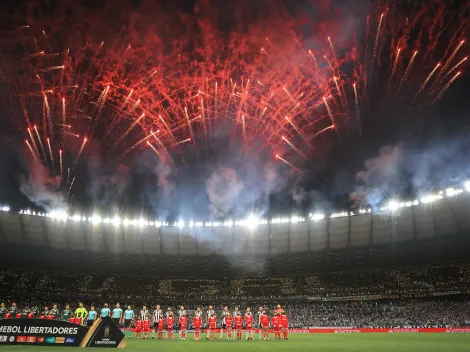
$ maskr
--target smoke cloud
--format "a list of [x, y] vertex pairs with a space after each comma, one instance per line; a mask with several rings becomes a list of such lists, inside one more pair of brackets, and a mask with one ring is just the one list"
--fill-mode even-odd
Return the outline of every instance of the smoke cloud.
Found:
[[206, 181], [206, 190], [210, 202], [209, 209], [212, 215], [217, 218], [227, 216], [233, 208], [235, 198], [239, 195], [243, 188], [243, 183], [238, 180], [237, 176], [237, 172], [234, 168], [221, 167], [213, 172]]
[[465, 180], [469, 173], [468, 158], [469, 143], [466, 138], [453, 138], [455, 139], [432, 140], [427, 146], [406, 145], [402, 144], [382, 146], [377, 155], [366, 160], [363, 169], [356, 174], [357, 185], [349, 197], [358, 205], [367, 204], [375, 208], [390, 197], [418, 197], [424, 193], [437, 188], [441, 189], [461, 183]]
[[63, 194], [60, 189], [61, 183], [61, 176], [54, 176], [50, 175], [48, 170], [44, 166], [40, 165], [32, 160], [29, 160], [28, 168], [29, 172], [28, 176], [20, 175], [20, 191], [33, 203], [48, 212], [59, 209], [67, 209], [67, 204], [64, 199]]

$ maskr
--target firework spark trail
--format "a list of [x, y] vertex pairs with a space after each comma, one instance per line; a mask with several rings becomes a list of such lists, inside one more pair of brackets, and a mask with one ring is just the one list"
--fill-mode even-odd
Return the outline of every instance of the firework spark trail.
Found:
[[50, 138], [48, 136], [47, 140], [48, 148], [51, 161], [52, 166], [52, 170], [56, 169], [55, 168], [55, 166], [53, 154], [50, 142]]
[[[65, 98], [62, 98], [62, 125], [59, 126], [63, 127], [67, 127], [68, 125], [66, 124], [67, 120], [66, 111], [66, 107]], [[62, 131], [62, 137], [61, 135], [62, 142], [62, 146], [64, 146], [65, 142], [65, 136], [63, 128]], [[69, 126], [68, 128], [70, 128]]]
[[341, 89], [338, 83], [339, 78], [335, 76], [333, 79], [335, 83], [336, 88], [339, 96], [340, 102], [342, 106], [343, 110], [343, 112], [347, 117], [348, 113], [348, 109], [346, 105], [345, 101], [343, 98], [342, 90]]
[[147, 145], [153, 150], [158, 157], [160, 157], [160, 154], [156, 148], [148, 141], [147, 140]]
[[27, 141], [29, 140], [25, 140], [25, 142], [29, 149], [34, 159], [38, 164], [39, 162], [39, 161], [36, 154], [33, 150], [29, 142]]
[[52, 120], [51, 113], [47, 97], [48, 96], [44, 95], [44, 103], [47, 119], [47, 121], [49, 125], [49, 132], [51, 136], [53, 133], [53, 125]]
[[331, 129], [334, 129], [335, 127], [334, 123], [333, 125], [331, 125], [315, 133], [312, 137], [312, 139], [315, 138], [321, 134]]
[[360, 108], [358, 95], [357, 90], [356, 83], [354, 83], [353, 85], [353, 89], [355, 98], [356, 118], [360, 121]]
[[465, 42], [465, 40], [461, 40], [457, 47], [454, 50], [450, 56], [446, 61], [439, 73], [438, 78], [444, 73], [450, 64], [461, 47]]
[[201, 115], [203, 127], [204, 135], [204, 139], [207, 143], [207, 130], [205, 120], [205, 112], [203, 99], [201, 98], [200, 102], [201, 104]]
[[43, 69], [42, 69], [39, 71], [45, 73], [57, 70], [61, 70], [64, 69], [65, 66], [63, 65], [59, 65], [61, 66], [54, 66]]
[[138, 146], [142, 143], [146, 141], [154, 135], [150, 134], [146, 136], [132, 145], [124, 151], [118, 159], [118, 161], [121, 161], [123, 157], [127, 155], [127, 154]]
[[300, 130], [293, 122], [288, 116], [285, 116], [285, 118], [288, 122], [294, 129], [298, 134], [305, 142], [308, 146], [310, 146], [309, 142]]
[[115, 146], [129, 134], [146, 115], [145, 113], [142, 113], [121, 136], [117, 139], [116, 140], [113, 146]]
[[103, 94], [99, 101], [98, 102], [98, 106], [97, 113], [95, 117], [95, 122], [94, 126], [96, 127], [97, 124], [102, 112], [103, 107], [106, 101], [107, 96], [109, 89], [109, 85], [108, 85], [103, 92]]
[[64, 134], [72, 136], [78, 138], [80, 138], [80, 135], [78, 134], [73, 133], [68, 131], [64, 131]]
[[335, 124], [335, 120], [334, 115], [333, 115], [331, 110], [328, 104], [326, 97], [323, 97], [323, 100], [328, 113], [328, 117], [329, 116], [331, 121], [334, 126]]
[[453, 82], [460, 76], [461, 72], [457, 72], [449, 81], [440, 91], [437, 95], [433, 102], [434, 105], [438, 100], [440, 100], [444, 94]]
[[[328, 38], [327, 37], [329, 43], [332, 54], [333, 61], [334, 65], [334, 69], [336, 70], [338, 69], [338, 65], [337, 61], [334, 47], [330, 37], [329, 35]], [[336, 76], [336, 73], [335, 74]]]
[[34, 128], [37, 138], [39, 142], [40, 148], [41, 146], [41, 151], [43, 156], [43, 160], [45, 161], [47, 160], [45, 150], [38, 131], [37, 128], [37, 126], [34, 126]]
[[191, 138], [187, 138], [187, 139], [182, 140], [171, 145], [171, 147], [174, 147], [184, 143], [192, 141], [191, 140]]
[[455, 65], [444, 75], [439, 79], [437, 81], [435, 84], [435, 87], [437, 87], [441, 86], [442, 82], [449, 78], [450, 75], [463, 63], [469, 58], [467, 57], [465, 57]]
[[277, 154], [276, 155], [276, 159], [280, 160], [290, 167], [298, 172], [303, 173], [304, 173], [303, 171], [298, 168], [288, 161], [283, 158]]
[[390, 78], [391, 83], [393, 83], [393, 81], [396, 71], [398, 64], [400, 54], [401, 50], [401, 48], [400, 47], [397, 51], [393, 66]]
[[81, 146], [75, 159], [73, 164], [72, 169], [73, 170], [78, 162], [79, 159], [82, 153], [84, 148], [87, 141], [87, 138], [85, 137]]
[[306, 159], [306, 156], [294, 145], [284, 136], [282, 136], [282, 139], [297, 153], [302, 157], [305, 159]]
[[[119, 118], [123, 112], [133, 92], [133, 89], [126, 98], [118, 113], [113, 117], [113, 120], [106, 132], [106, 133], [101, 143], [102, 144], [104, 140], [105, 140], [118, 124], [120, 122], [121, 122]], [[140, 103], [140, 99], [138, 99], [132, 106], [130, 110], [125, 114], [128, 115], [126, 116], [134, 114], [133, 113], [139, 105]]]
[[59, 152], [59, 156], [60, 168], [60, 172], [62, 180], [63, 180], [63, 164], [62, 149], [60, 149]]
[[243, 141], [246, 147], [247, 143], [246, 130], [245, 120], [245, 117], [246, 116], [242, 115], [242, 131]]
[[408, 64], [402, 79], [398, 88], [397, 93], [397, 95], [405, 82], [406, 82], [409, 75], [411, 71], [413, 63], [414, 63], [416, 56], [418, 52], [416, 51], [414, 51], [413, 55], [409, 63]]
[[71, 169], [69, 167], [67, 170], [67, 183], [65, 184], [70, 184]]
[[427, 83], [429, 82], [433, 75], [436, 71], [441, 65], [441, 63], [438, 63], [435, 67], [429, 74], [421, 86], [414, 98], [416, 99], [416, 98], [424, 89]]
[[381, 28], [384, 15], [382, 12], [378, 25], [376, 37], [374, 43], [373, 52], [370, 67], [370, 75], [372, 76], [374, 73], [375, 66], [375, 62], [377, 58], [378, 50], [378, 45], [379, 39], [381, 32]]
[[34, 138], [29, 127], [28, 126], [27, 130], [31, 140], [33, 147], [34, 150], [38, 157], [39, 153], [39, 152]]
[[75, 179], [75, 177], [73, 177], [72, 182], [71, 181], [70, 186], [68, 192], [68, 194], [69, 196], [72, 189]]
[[166, 130], [170, 136], [171, 136], [172, 140], [176, 141], [176, 139], [172, 131], [166, 122], [160, 114], [159, 117], [160, 120], [163, 124]]
[[195, 139], [194, 137], [193, 128], [192, 130], [191, 120], [190, 120], [188, 112], [186, 107], [184, 107], [185, 117], [186, 117], [187, 123], [191, 138], [192, 139], [194, 140]]

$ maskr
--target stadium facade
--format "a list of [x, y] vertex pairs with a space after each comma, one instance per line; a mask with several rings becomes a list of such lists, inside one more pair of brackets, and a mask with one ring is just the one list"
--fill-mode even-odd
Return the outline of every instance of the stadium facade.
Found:
[[46, 270], [61, 268], [78, 272], [106, 273], [111, 270], [129, 274], [144, 274], [159, 277], [183, 277], [188, 276], [224, 277], [305, 275], [310, 273], [365, 268], [435, 262], [452, 259], [458, 260], [467, 258], [470, 241], [470, 193], [463, 192], [423, 204], [405, 206], [376, 213], [366, 212], [352, 215], [328, 217], [321, 219], [280, 223], [260, 223], [256, 227], [232, 226], [129, 226], [68, 220], [64, 221], [52, 218], [7, 212], [0, 212], [0, 253], [2, 265], [20, 268], [40, 268]]

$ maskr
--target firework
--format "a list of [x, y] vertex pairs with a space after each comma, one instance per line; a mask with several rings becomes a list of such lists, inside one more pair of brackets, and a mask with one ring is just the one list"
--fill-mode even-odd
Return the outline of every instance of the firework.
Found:
[[302, 170], [301, 170], [293, 165], [293, 164], [283, 158], [277, 154], [276, 155], [276, 159], [280, 160], [281, 161], [292, 168], [293, 169], [298, 172], [303, 173]]
[[55, 168], [55, 166], [53, 154], [50, 142], [50, 138], [47, 138], [48, 149], [51, 162], [52, 166], [53, 171]]
[[[314, 37], [322, 38], [314, 48], [301, 38], [292, 38], [292, 33], [298, 33], [298, 20], [286, 21], [286, 27], [275, 28], [255, 23], [248, 32], [233, 32], [229, 38], [214, 27], [210, 39], [188, 26], [187, 46], [193, 49], [187, 53], [174, 37], [157, 41], [131, 32], [125, 42], [119, 36], [113, 44], [79, 42], [70, 50], [56, 52], [44, 33], [39, 34], [31, 28], [22, 28], [21, 41], [32, 38], [18, 60], [5, 61], [4, 70], [13, 100], [19, 101], [20, 108], [12, 110], [24, 116], [24, 129], [34, 127], [34, 132], [28, 129], [28, 144], [36, 158], [54, 174], [54, 156], [51, 146], [60, 145], [59, 159], [61, 176], [67, 166], [73, 172], [88, 141], [95, 141], [103, 154], [120, 161], [130, 153], [145, 149], [145, 144], [166, 160], [182, 160], [186, 149], [197, 151], [196, 140], [208, 148], [217, 139], [219, 126], [230, 126], [232, 136], [243, 139], [243, 150], [249, 155], [260, 145], [273, 151], [288, 148], [294, 151], [292, 163], [281, 157], [275, 158], [292, 168], [299, 158], [308, 159], [322, 139], [341, 140], [344, 133], [362, 133], [364, 123], [377, 108], [389, 112], [401, 104], [412, 116], [419, 104], [430, 101], [437, 102], [460, 75], [457, 71], [467, 59], [462, 57], [465, 25], [455, 24], [455, 33], [449, 33], [449, 29], [432, 27], [425, 19], [436, 14], [424, 3], [416, 12], [416, 19], [408, 22], [400, 13], [376, 12], [367, 16], [364, 41], [353, 40], [363, 29], [358, 27], [344, 45], [332, 40], [336, 34], [318, 36], [314, 33], [305, 33], [305, 38]], [[449, 48], [445, 55], [438, 55], [437, 48], [443, 44]], [[69, 142], [68, 137], [83, 138], [83, 143]], [[433, 23], [446, 23], [443, 12]], [[69, 166], [65, 155], [77, 155]], [[41, 140], [47, 137], [49, 157]], [[351, 119], [349, 108], [355, 106], [355, 119]], [[410, 32], [423, 33], [413, 39]], [[370, 88], [388, 86], [388, 90]]]
[[160, 157], [160, 154], [156, 148], [148, 141], [147, 140], [147, 145], [154, 151], [156, 155]]
[[28, 148], [30, 151], [35, 161], [39, 163], [39, 159], [38, 161], [36, 153], [33, 150], [31, 146], [28, 141], [29, 140], [25, 140], [25, 142], [28, 147]]
[[79, 159], [82, 153], [84, 148], [87, 141], [87, 138], [85, 137], [76, 157], [73, 163], [73, 165], [72, 170], [73, 170], [78, 162]]
[[441, 99], [444, 94], [451, 85], [461, 74], [461, 72], [457, 72], [449, 81], [439, 92], [433, 102], [434, 105], [439, 99]]
[[63, 180], [63, 163], [62, 154], [62, 150], [63, 149], [59, 150], [59, 157], [60, 169], [60, 173]]
[[282, 136], [282, 139], [297, 153], [304, 158], [306, 158], [304, 154], [297, 148], [284, 136]]

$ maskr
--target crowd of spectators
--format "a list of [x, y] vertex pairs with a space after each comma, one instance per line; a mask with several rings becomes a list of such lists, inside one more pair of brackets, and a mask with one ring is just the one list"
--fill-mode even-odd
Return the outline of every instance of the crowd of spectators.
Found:
[[113, 276], [23, 272], [5, 269], [0, 270], [0, 295], [4, 294], [38, 295], [42, 297], [87, 297], [117, 299], [151, 299], [156, 298], [168, 300], [214, 299], [237, 299], [311, 297], [329, 298], [351, 296], [411, 294], [430, 294], [455, 290], [465, 290], [470, 288], [470, 264], [465, 262], [409, 269], [406, 268], [323, 274], [300, 277], [222, 279], [198, 278], [163, 279], [141, 276]]

